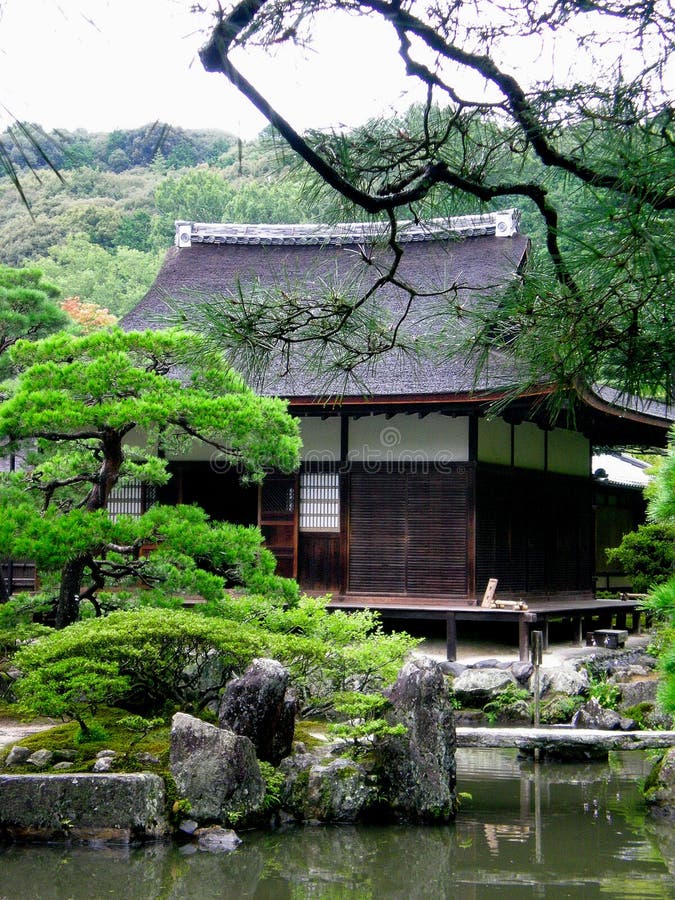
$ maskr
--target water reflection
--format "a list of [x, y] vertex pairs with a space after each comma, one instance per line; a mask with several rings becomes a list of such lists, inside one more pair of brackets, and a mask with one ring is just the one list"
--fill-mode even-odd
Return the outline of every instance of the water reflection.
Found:
[[552, 897], [673, 898], [673, 826], [645, 825], [637, 782], [649, 768], [641, 754], [625, 753], [613, 767], [596, 763], [580, 766], [522, 761], [513, 753], [468, 750], [458, 753], [459, 788], [472, 794], [454, 825], [434, 828], [385, 827], [311, 828], [244, 835], [245, 843], [232, 855], [214, 855], [161, 845], [138, 849], [106, 848], [9, 847], [0, 852], [0, 897], [10, 900], [64, 898], [95, 900], [111, 897], [175, 900], [182, 898], [268, 898], [398, 898], [428, 900], [437, 898]]

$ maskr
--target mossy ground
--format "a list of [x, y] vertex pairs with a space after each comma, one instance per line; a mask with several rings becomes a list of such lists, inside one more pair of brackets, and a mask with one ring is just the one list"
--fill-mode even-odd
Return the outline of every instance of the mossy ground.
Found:
[[[118, 754], [113, 770], [117, 772], [150, 771], [163, 771], [168, 765], [170, 729], [170, 722], [153, 730], [135, 745], [138, 735], [119, 725], [119, 720], [128, 714], [124, 711], [113, 707], [98, 710], [96, 717], [89, 723], [96, 736], [96, 740], [88, 740], [80, 734], [78, 723], [72, 722], [63, 724], [25, 736], [14, 743], [33, 751], [46, 749], [56, 753], [60, 751], [75, 751], [76, 755], [70, 771], [91, 771], [98, 752], [104, 749], [113, 750]], [[0, 749], [0, 771], [15, 774], [35, 773], [35, 768], [29, 765], [6, 768], [4, 762], [13, 744]], [[149, 753], [160, 761], [156, 764], [143, 762], [142, 767], [134, 756], [138, 753]], [[2, 714], [6, 715], [11, 711], [9, 706]], [[40, 771], [49, 772], [49, 768]]]
[[326, 721], [306, 719], [295, 722], [294, 740], [303, 743], [309, 752], [325, 745], [330, 739], [328, 732], [329, 725]]

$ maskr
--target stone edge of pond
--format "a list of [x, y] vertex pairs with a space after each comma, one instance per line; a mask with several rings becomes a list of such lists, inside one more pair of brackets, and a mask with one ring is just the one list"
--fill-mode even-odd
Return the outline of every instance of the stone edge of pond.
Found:
[[172, 833], [166, 807], [167, 795], [164, 779], [152, 773], [114, 774], [74, 773], [69, 774], [40, 774], [0, 775], [0, 840], [7, 842], [38, 842], [51, 841], [137, 843], [167, 838]]

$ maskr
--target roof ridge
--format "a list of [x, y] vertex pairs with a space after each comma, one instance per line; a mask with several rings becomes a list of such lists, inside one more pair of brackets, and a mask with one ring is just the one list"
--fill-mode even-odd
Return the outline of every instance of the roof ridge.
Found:
[[[175, 244], [179, 247], [188, 247], [196, 243], [316, 246], [345, 245], [372, 241], [385, 236], [388, 225], [383, 222], [352, 222], [329, 224], [276, 224], [204, 223], [179, 220], [175, 222]], [[421, 221], [403, 220], [398, 222], [397, 240], [402, 243], [444, 240], [454, 237], [467, 237], [489, 235], [500, 237], [509, 237], [518, 233], [520, 210], [512, 208], [489, 213], [451, 217], [439, 217]]]

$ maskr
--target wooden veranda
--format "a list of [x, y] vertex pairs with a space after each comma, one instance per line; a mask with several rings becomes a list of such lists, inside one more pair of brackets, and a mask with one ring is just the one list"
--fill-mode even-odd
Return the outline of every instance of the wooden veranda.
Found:
[[609, 600], [590, 598], [543, 599], [538, 601], [528, 601], [527, 610], [513, 609], [486, 608], [476, 602], [434, 597], [424, 598], [410, 598], [354, 595], [335, 595], [328, 608], [351, 610], [368, 608], [378, 611], [383, 619], [419, 621], [444, 621], [446, 625], [446, 658], [451, 661], [457, 659], [457, 622], [501, 622], [517, 624], [519, 657], [524, 661], [528, 659], [531, 630], [543, 631], [543, 646], [546, 651], [549, 641], [549, 622], [562, 621], [568, 626], [570, 641], [581, 646], [585, 634], [600, 628], [625, 628], [630, 615], [630, 632], [639, 633], [642, 611], [638, 600]]

